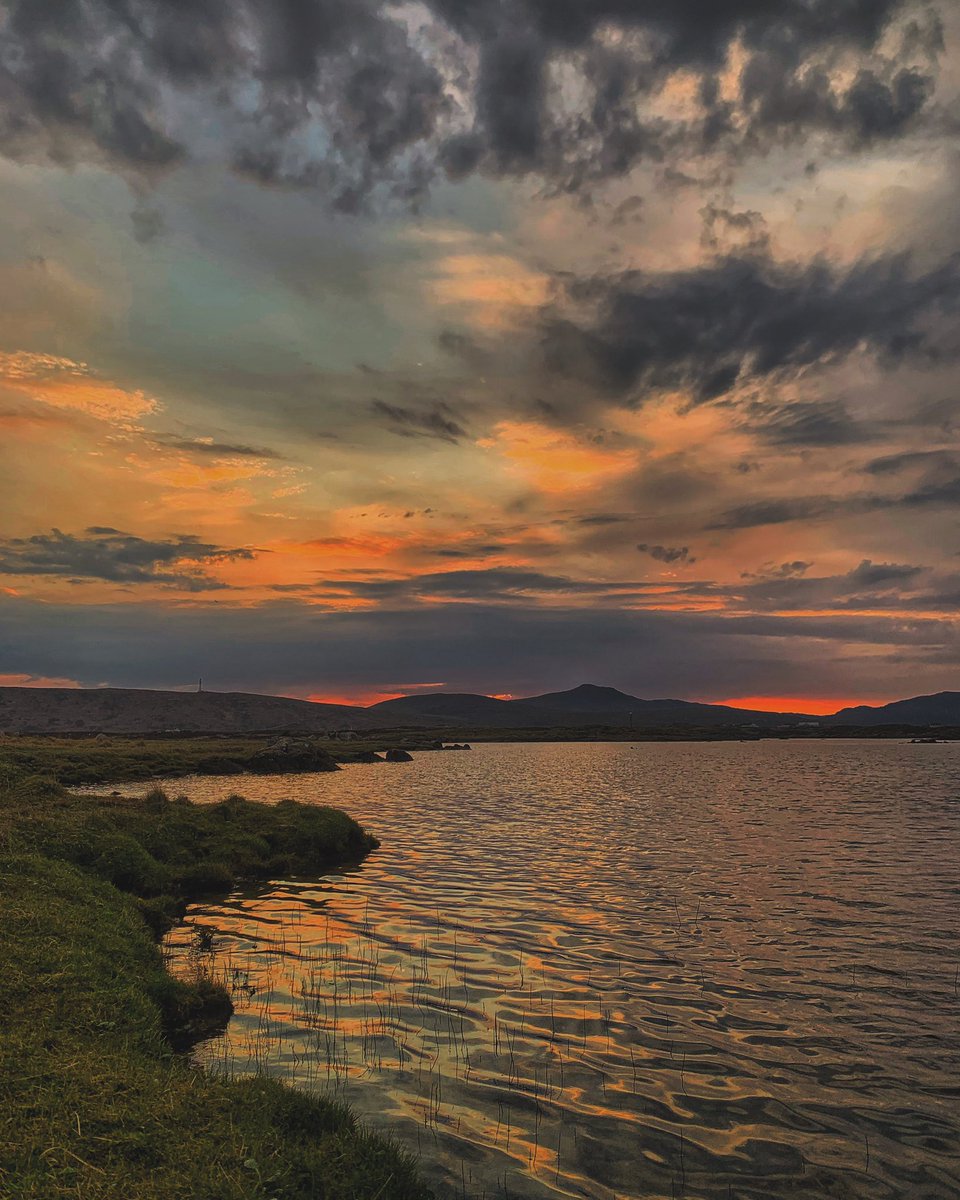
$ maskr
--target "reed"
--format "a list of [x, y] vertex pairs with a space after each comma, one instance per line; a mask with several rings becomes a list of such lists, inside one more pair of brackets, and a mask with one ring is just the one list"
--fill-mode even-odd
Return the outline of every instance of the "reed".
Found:
[[[192, 890], [272, 873], [278, 863], [309, 869], [367, 849], [373, 842], [344, 815], [280, 805], [274, 811], [236, 799], [202, 810], [158, 793], [127, 805], [67, 795], [49, 779], [26, 778], [0, 761], [0, 867], [4, 904], [0, 933], [0, 1012], [0, 1197], [21, 1200], [210, 1200], [305, 1200], [321, 1195], [332, 1200], [427, 1200], [413, 1160], [391, 1140], [367, 1132], [342, 1103], [285, 1087], [273, 1078], [278, 1030], [244, 963], [216, 960], [217, 937], [198, 935], [189, 963], [179, 959], [177, 980], [168, 975], [154, 935], [182, 909]], [[264, 1070], [236, 1079], [203, 1073], [172, 1049], [171, 1039], [207, 1033], [215, 1016], [221, 1025], [246, 988], [247, 1004], [259, 1003], [262, 1019], [257, 1057]], [[283, 944], [289, 960], [303, 949], [291, 935]]]

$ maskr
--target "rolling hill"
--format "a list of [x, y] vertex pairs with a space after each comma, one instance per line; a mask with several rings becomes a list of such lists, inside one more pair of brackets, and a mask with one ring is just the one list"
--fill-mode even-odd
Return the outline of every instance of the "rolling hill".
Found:
[[586, 714], [601, 724], [631, 724], [638, 726], [743, 724], [748, 723], [766, 724], [803, 720], [803, 714], [789, 713], [776, 714], [727, 706], [670, 699], [642, 699], [608, 687], [585, 684], [568, 691], [541, 695], [510, 702], [525, 708], [534, 708], [581, 720]]
[[905, 725], [928, 726], [933, 725], [960, 726], [960, 692], [942, 692], [934, 694], [915, 697], [892, 702], [881, 706], [855, 706], [842, 709], [828, 719], [833, 723], [857, 725]]
[[428, 717], [436, 722], [492, 728], [516, 728], [585, 727], [593, 725], [607, 725], [643, 727], [740, 725], [745, 724], [772, 725], [804, 719], [801, 714], [778, 714], [670, 699], [647, 700], [628, 695], [613, 688], [584, 684], [570, 690], [531, 697], [507, 700], [472, 694], [432, 693], [380, 702], [367, 711], [391, 715], [396, 722], [405, 723]]
[[[316, 733], [406, 728], [464, 730], [571, 729], [610, 726], [641, 729], [714, 728], [726, 726], [785, 727], [814, 719], [795, 713], [774, 713], [672, 699], [643, 699], [609, 687], [585, 684], [566, 691], [508, 700], [483, 695], [441, 692], [402, 697], [363, 708], [247, 693], [187, 692], [107, 688], [83, 689], [0, 687], [0, 733], [110, 733], [139, 734], [171, 732], [225, 734], [284, 732]], [[960, 692], [945, 692], [876, 706], [851, 707], [817, 721], [824, 726], [960, 725]]]
[[104, 688], [92, 689], [63, 689], [0, 687], [0, 732], [77, 733], [89, 732], [120, 733], [198, 732], [211, 733], [236, 733], [282, 731], [318, 732], [375, 727], [376, 722], [364, 709], [247, 693], [181, 692]]

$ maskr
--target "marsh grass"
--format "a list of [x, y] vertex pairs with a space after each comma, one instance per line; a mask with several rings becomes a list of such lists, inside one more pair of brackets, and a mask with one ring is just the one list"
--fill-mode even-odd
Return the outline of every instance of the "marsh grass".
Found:
[[428, 1196], [409, 1157], [393, 1143], [362, 1130], [346, 1107], [259, 1077], [235, 1081], [211, 1078], [173, 1051], [171, 1039], [190, 1040], [222, 1022], [233, 1008], [223, 982], [206, 970], [176, 981], [165, 970], [155, 938], [195, 894], [275, 872], [306, 873], [365, 854], [376, 843], [341, 812], [289, 803], [267, 808], [236, 798], [202, 809], [155, 792], [137, 803], [68, 796], [50, 779], [27, 778], [0, 763], [0, 873], [4, 912], [0, 926], [0, 1149], [0, 1196], [7, 1200], [299, 1200], [323, 1196], [332, 1200], [417, 1200]]
[[[80, 737], [35, 736], [0, 736], [0, 761], [24, 775], [45, 775], [68, 787], [130, 782], [161, 777], [169, 779], [191, 775], [239, 775], [249, 769], [264, 770], [250, 760], [276, 740], [276, 735], [244, 736], [149, 737], [100, 735]], [[321, 736], [309, 736], [310, 744], [341, 763], [367, 763], [379, 761], [378, 753], [393, 745], [426, 750], [432, 743], [426, 738], [385, 731], [348, 742]]]
[[159, 738], [113, 737], [100, 735], [78, 738], [39, 736], [3, 737], [0, 741], [0, 759], [11, 767], [26, 775], [50, 775], [66, 786], [79, 786], [107, 781], [130, 781], [162, 776], [172, 777], [200, 773], [224, 775], [242, 772], [244, 762], [267, 743], [264, 738]]

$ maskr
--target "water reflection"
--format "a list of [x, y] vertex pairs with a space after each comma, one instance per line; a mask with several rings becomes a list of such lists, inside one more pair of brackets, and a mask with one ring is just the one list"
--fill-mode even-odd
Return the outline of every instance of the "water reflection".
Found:
[[[486, 746], [462, 755], [424, 754], [405, 766], [364, 766], [330, 775], [239, 780], [252, 799], [289, 797], [343, 806], [382, 838], [384, 846], [360, 867], [311, 882], [283, 882], [192, 911], [169, 943], [174, 964], [184, 970], [194, 955], [210, 956], [233, 988], [238, 1011], [226, 1035], [202, 1048], [208, 1065], [233, 1072], [264, 1070], [338, 1094], [423, 1153], [424, 1170], [448, 1194], [476, 1197], [946, 1197], [960, 1195], [958, 900], [960, 896], [960, 747], [880, 743]], [[238, 780], [197, 779], [169, 785], [197, 799], [215, 799], [237, 788]], [[213, 928], [213, 946], [198, 945], [198, 931]]]

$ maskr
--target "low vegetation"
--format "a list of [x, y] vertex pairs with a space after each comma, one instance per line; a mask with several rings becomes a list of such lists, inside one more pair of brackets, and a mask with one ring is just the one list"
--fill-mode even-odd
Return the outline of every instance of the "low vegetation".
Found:
[[78, 786], [108, 782], [126, 782], [162, 776], [173, 777], [195, 774], [240, 774], [250, 759], [267, 744], [266, 739], [246, 737], [228, 738], [158, 738], [110, 737], [102, 735], [80, 738], [35, 736], [0, 739], [0, 759], [28, 774], [50, 774], [67, 786]]
[[[190, 775], [239, 775], [247, 771], [317, 769], [314, 763], [301, 768], [293, 755], [287, 764], [268, 762], [265, 751], [278, 740], [276, 735], [256, 737], [157, 737], [149, 738], [101, 735], [82, 737], [24, 736], [0, 735], [0, 760], [28, 775], [49, 775], [67, 787], [129, 782], [160, 777], [175, 778]], [[347, 742], [332, 738], [313, 737], [307, 740], [319, 755], [329, 755], [336, 763], [375, 762], [377, 754], [395, 746], [410, 749], [433, 749], [439, 744], [432, 740], [394, 734], [385, 736], [381, 734]]]
[[269, 808], [234, 797], [218, 805], [194, 806], [156, 791], [139, 802], [71, 796], [51, 777], [27, 777], [0, 750], [0, 862], [5, 916], [0, 926], [0, 1012], [0, 1196], [7, 1200], [236, 1200], [419, 1200], [428, 1196], [409, 1157], [394, 1145], [359, 1128], [347, 1108], [262, 1078], [231, 1081], [208, 1078], [172, 1047], [230, 1012], [229, 997], [209, 980], [175, 981], [165, 972], [156, 939], [192, 897], [245, 879], [313, 873], [335, 863], [359, 858], [377, 843], [355, 823], [337, 810], [286, 803]]

